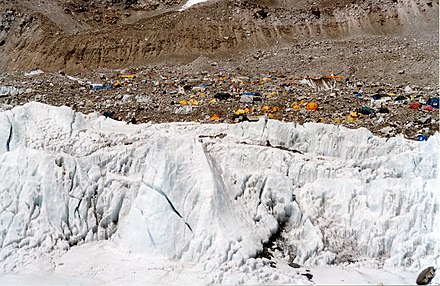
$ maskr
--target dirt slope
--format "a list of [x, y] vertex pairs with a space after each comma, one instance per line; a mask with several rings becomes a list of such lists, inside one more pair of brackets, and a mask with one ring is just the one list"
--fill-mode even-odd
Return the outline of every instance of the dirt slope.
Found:
[[[163, 61], [173, 61], [190, 62], [202, 54], [213, 58], [243, 60], [242, 55], [271, 49], [284, 51], [278, 59], [283, 62], [292, 55], [303, 55], [305, 59], [326, 58], [316, 72], [326, 72], [331, 65], [335, 69], [351, 68], [358, 70], [364, 68], [377, 74], [390, 69], [416, 69], [419, 76], [434, 78], [433, 74], [438, 76], [438, 1], [422, 0], [374, 0], [366, 1], [326, 0], [310, 1], [270, 0], [225, 0], [209, 1], [184, 11], [178, 10], [185, 1], [157, 0], [130, 1], [38, 0], [10, 0], [1, 2], [0, 49], [0, 70], [9, 71], [39, 68], [49, 71], [65, 70], [70, 72], [108, 68], [112, 69], [146, 65]], [[317, 42], [317, 50], [309, 49]], [[309, 55], [303, 53], [306, 44]], [[346, 63], [342, 67], [341, 60]]]

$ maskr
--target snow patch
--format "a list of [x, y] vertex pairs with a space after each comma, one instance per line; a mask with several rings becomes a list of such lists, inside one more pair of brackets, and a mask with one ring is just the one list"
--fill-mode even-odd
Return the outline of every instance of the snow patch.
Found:
[[188, 0], [182, 7], [180, 10], [181, 11], [185, 10], [197, 4], [202, 3], [207, 1], [209, 0]]

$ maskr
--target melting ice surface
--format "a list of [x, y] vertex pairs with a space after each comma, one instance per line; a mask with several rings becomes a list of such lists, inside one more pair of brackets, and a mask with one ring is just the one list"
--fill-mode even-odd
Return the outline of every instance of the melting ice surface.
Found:
[[[387, 139], [374, 136], [366, 129], [353, 130], [331, 125], [310, 123], [299, 125], [263, 119], [255, 123], [203, 125], [190, 123], [129, 125], [93, 114], [83, 115], [68, 108], [29, 103], [0, 114], [0, 283], [125, 284], [155, 285], [159, 283], [186, 285], [257, 283], [414, 283], [419, 270], [428, 266], [439, 267], [439, 179], [438, 174], [439, 134], [424, 142], [409, 141], [401, 137]], [[314, 275], [311, 281], [304, 275], [306, 267]], [[302, 265], [299, 269], [290, 268], [289, 261]], [[270, 256], [264, 255], [269, 244], [273, 248]]]

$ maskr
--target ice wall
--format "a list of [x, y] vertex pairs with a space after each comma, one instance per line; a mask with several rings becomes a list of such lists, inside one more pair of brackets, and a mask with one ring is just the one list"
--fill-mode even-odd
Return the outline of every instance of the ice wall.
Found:
[[[377, 261], [381, 267], [403, 266], [415, 268], [429, 264], [439, 264], [438, 134], [424, 142], [413, 142], [400, 137], [386, 139], [375, 137], [367, 129], [351, 130], [331, 125], [317, 124], [299, 125], [262, 120], [256, 123], [206, 125], [188, 124], [128, 125], [93, 114], [85, 116], [65, 107], [57, 108], [35, 103], [31, 103], [0, 113], [0, 270], [10, 271], [19, 265], [29, 263], [42, 253], [57, 250], [67, 250], [78, 244], [107, 239], [126, 252], [160, 258], [197, 262], [207, 271], [221, 269], [221, 274], [214, 276], [211, 283], [228, 283], [227, 273], [236, 270], [251, 273], [241, 281], [268, 282], [273, 278], [255, 273], [261, 260], [255, 258], [272, 235], [281, 233], [284, 254], [300, 264], [335, 264], [365, 259]], [[277, 282], [292, 282], [291, 277], [277, 276]]]
[[[307, 124], [300, 126], [272, 121], [260, 121], [258, 127], [249, 128], [246, 124], [234, 126], [236, 138], [246, 143], [270, 146], [254, 152], [244, 149], [240, 157], [246, 156], [246, 161], [241, 166], [245, 168], [260, 165], [254, 169], [274, 173], [274, 168], [276, 175], [261, 174], [262, 178], [276, 179], [281, 184], [277, 190], [289, 185], [296, 198], [293, 214], [290, 218], [283, 235], [285, 242], [291, 249], [290, 253], [297, 263], [324, 264], [334, 264], [357, 261], [367, 258], [376, 260], [379, 265], [392, 267], [405, 266], [417, 269], [429, 264], [439, 265], [439, 196], [438, 153], [439, 145], [438, 134], [425, 143], [406, 140], [402, 137], [387, 139], [375, 137], [366, 129], [353, 130], [321, 124]], [[285, 150], [283, 154], [272, 149]], [[247, 192], [240, 188], [238, 192]]]

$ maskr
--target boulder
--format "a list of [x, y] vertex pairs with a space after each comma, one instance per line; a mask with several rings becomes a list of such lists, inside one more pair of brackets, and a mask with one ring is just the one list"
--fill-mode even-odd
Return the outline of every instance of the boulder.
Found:
[[416, 280], [417, 285], [425, 285], [429, 284], [435, 275], [435, 268], [431, 266], [421, 271]]

